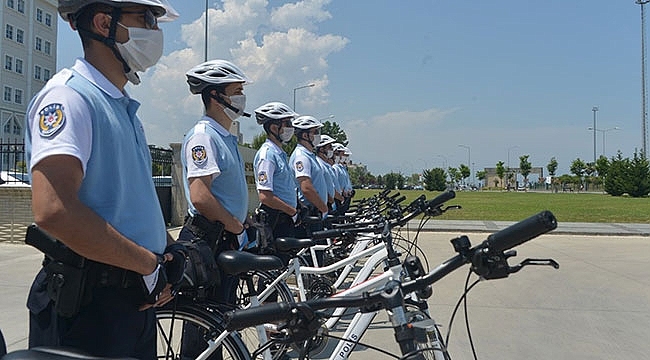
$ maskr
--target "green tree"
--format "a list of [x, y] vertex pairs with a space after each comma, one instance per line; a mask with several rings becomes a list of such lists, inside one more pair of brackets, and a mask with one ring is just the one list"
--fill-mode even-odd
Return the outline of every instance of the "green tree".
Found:
[[520, 172], [524, 179], [524, 185], [528, 185], [528, 175], [530, 174], [532, 167], [532, 165], [528, 159], [529, 159], [529, 155], [523, 155], [519, 157], [520, 161], [520, 165], [519, 166]]
[[446, 188], [446, 175], [444, 169], [440, 168], [432, 168], [434, 169], [424, 170], [423, 175], [424, 179], [425, 189], [429, 191], [444, 191]]
[[481, 170], [476, 172], [476, 178], [480, 181], [485, 181], [487, 177], [487, 172], [485, 170]]
[[552, 157], [547, 165], [547, 170], [550, 176], [553, 177], [557, 174], [556, 173], [558, 167], [558, 163], [555, 157]]
[[262, 144], [266, 141], [267, 137], [266, 133], [261, 133], [254, 136], [251, 144], [251, 148], [256, 149], [254, 150], [259, 150]]
[[499, 161], [496, 165], [496, 173], [498, 178], [500, 179], [502, 184], [503, 184], [503, 181], [506, 170], [503, 161]]
[[608, 170], [610, 165], [610, 162], [607, 157], [606, 157], [602, 155], [597, 159], [595, 166], [595, 168], [598, 174], [598, 176], [604, 179], [607, 175]]
[[383, 178], [383, 180], [385, 184], [386, 189], [394, 190], [395, 189], [400, 189], [400, 182], [402, 186], [403, 184], [403, 177], [400, 173], [396, 173], [392, 172], [391, 173], [385, 174]]
[[348, 138], [346, 134], [340, 127], [336, 122], [325, 121], [321, 130], [321, 134], [326, 134], [337, 140], [335, 141], [342, 144], [347, 147], [348, 142]]
[[627, 175], [627, 171], [629, 167], [629, 159], [622, 157], [622, 153], [618, 151], [617, 155], [611, 160], [605, 180], [604, 188], [607, 193], [613, 196], [622, 196], [626, 191]]
[[453, 167], [449, 167], [447, 173], [449, 174], [450, 180], [453, 184], [458, 184], [458, 183], [462, 176], [458, 169]]
[[464, 180], [469, 178], [471, 173], [470, 168], [466, 165], [464, 164], [460, 164], [459, 168], [459, 172], [461, 177], [466, 184], [468, 180]]
[[633, 197], [642, 197], [647, 196], [650, 192], [650, 170], [647, 158], [635, 150], [633, 157], [629, 163], [628, 174], [628, 180], [626, 192]]

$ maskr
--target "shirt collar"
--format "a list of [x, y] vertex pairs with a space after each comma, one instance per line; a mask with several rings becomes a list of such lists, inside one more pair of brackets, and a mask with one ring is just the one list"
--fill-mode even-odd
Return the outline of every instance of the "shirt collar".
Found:
[[78, 73], [111, 97], [117, 99], [129, 96], [126, 93], [121, 91], [112, 83], [98, 70], [91, 64], [82, 58], [77, 58], [75, 63], [72, 68], [72, 69]]
[[210, 126], [214, 128], [221, 136], [235, 136], [227, 129], [215, 120], [207, 115], [203, 115], [201, 119], [201, 121], [207, 122]]
[[267, 138], [265, 142], [270, 144], [270, 146], [276, 150], [276, 151], [280, 153], [284, 153], [284, 150], [272, 141], [271, 140]]

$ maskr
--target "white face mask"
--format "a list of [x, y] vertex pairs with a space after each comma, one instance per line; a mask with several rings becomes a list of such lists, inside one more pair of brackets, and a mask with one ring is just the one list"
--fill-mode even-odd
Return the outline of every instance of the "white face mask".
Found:
[[320, 134], [316, 134], [313, 139], [312, 141], [312, 145], [315, 147], [319, 144], [320, 144], [321, 140], [321, 136]]
[[224, 107], [224, 110], [227, 116], [233, 121], [240, 117], [244, 112], [246, 104], [246, 95], [232, 95], [228, 98], [230, 98], [230, 105], [239, 110], [240, 111], [236, 112], [227, 107]]
[[280, 133], [279, 135], [281, 142], [285, 144], [289, 142], [293, 136], [294, 134], [294, 128], [290, 127], [284, 127]]
[[341, 157], [339, 156], [335, 156], [334, 159], [334, 163], [337, 164], [341, 162]]
[[327, 159], [331, 159], [333, 157], [334, 153], [334, 151], [330, 149], [326, 151], [326, 157]]
[[[163, 51], [163, 34], [162, 30], [158, 30], [133, 27], [127, 27], [119, 23], [117, 24], [127, 29], [129, 36], [129, 40], [122, 44], [116, 42], [116, 46], [120, 54], [131, 69], [131, 72], [141, 72], [156, 64], [162, 55]], [[128, 78], [133, 82], [131, 77]], [[136, 84], [140, 82], [138, 80]]]

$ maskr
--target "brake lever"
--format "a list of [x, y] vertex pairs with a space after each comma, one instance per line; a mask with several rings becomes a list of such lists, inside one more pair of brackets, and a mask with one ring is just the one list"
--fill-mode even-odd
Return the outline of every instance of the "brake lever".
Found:
[[537, 259], [527, 258], [517, 265], [510, 267], [508, 272], [511, 274], [520, 271], [523, 267], [528, 265], [543, 266], [550, 266], [556, 269], [559, 269], [559, 263], [552, 259]]

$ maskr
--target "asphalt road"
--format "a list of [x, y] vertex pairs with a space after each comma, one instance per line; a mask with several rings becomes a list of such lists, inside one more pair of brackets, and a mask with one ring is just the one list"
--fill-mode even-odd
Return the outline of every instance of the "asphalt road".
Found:
[[[468, 312], [472, 337], [479, 359], [565, 359], [569, 360], [620, 359], [638, 360], [646, 358], [650, 352], [650, 239], [645, 236], [546, 234], [519, 247], [518, 256], [510, 260], [512, 265], [526, 258], [552, 258], [560, 263], [559, 271], [548, 267], [529, 267], [506, 279], [481, 282], [468, 295]], [[24, 349], [27, 343], [27, 313], [25, 302], [30, 283], [40, 264], [42, 257], [38, 251], [26, 245], [0, 243], [0, 285], [3, 289], [0, 296], [0, 326], [5, 336], [9, 350]], [[435, 294], [429, 301], [433, 317], [443, 325], [443, 334], [448, 330], [448, 322], [454, 306], [461, 295], [467, 272], [465, 267], [435, 284]], [[432, 267], [455, 255], [448, 240], [465, 232], [422, 232], [419, 244], [423, 248]], [[453, 324], [449, 346], [453, 359], [472, 359], [462, 311]], [[392, 333], [379, 318], [363, 339], [369, 343], [395, 352]], [[354, 353], [353, 359], [382, 359], [388, 357], [366, 348]], [[486, 233], [469, 233], [470, 241], [477, 243], [485, 239]]]

